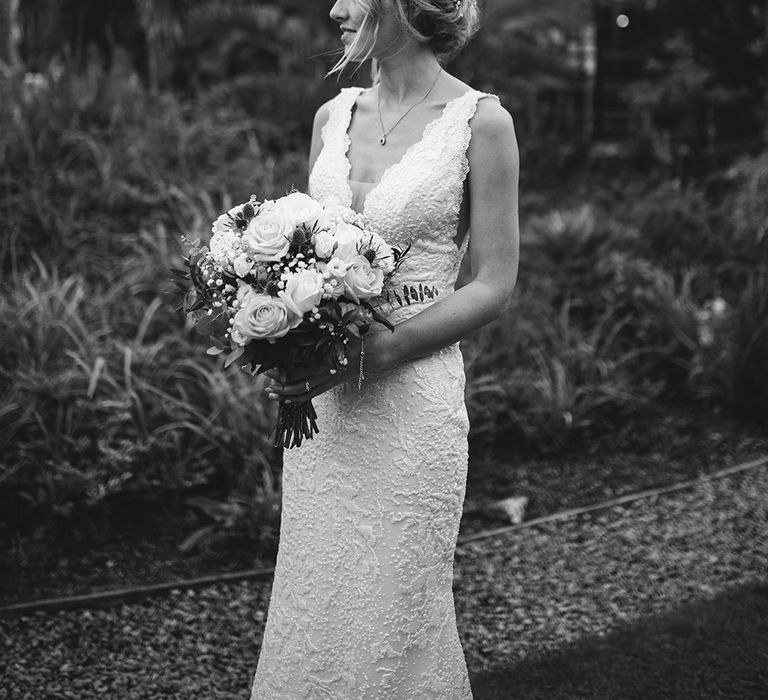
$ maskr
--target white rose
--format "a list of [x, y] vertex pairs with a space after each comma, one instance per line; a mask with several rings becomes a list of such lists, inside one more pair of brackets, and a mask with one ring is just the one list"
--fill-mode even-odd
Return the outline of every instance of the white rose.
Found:
[[251, 295], [256, 293], [254, 289], [249, 285], [241, 280], [238, 280], [237, 300], [242, 304]]
[[362, 300], [368, 300], [382, 293], [384, 273], [380, 268], [373, 269], [365, 257], [357, 256], [351, 262], [344, 280], [346, 296], [358, 303]]
[[351, 262], [352, 259], [359, 255], [358, 245], [361, 243], [364, 233], [359, 227], [341, 221], [334, 233], [335, 240], [338, 245], [335, 256], [347, 262]]
[[326, 263], [319, 263], [318, 268], [326, 278], [334, 277], [343, 278], [346, 274], [350, 264], [336, 257], [335, 257]]
[[247, 248], [256, 260], [267, 261], [276, 261], [281, 259], [289, 249], [295, 228], [295, 224], [291, 219], [273, 210], [266, 213], [261, 213], [252, 220], [245, 232], [243, 240]]
[[240, 277], [244, 277], [250, 273], [253, 268], [254, 262], [247, 254], [243, 253], [233, 261], [233, 267], [236, 275]]
[[301, 322], [301, 316], [297, 317], [286, 306], [282, 301], [266, 294], [252, 294], [246, 296], [243, 304], [233, 318], [232, 338], [238, 345], [243, 345], [253, 339], [276, 339], [284, 336]]
[[322, 229], [332, 229], [336, 227], [339, 222], [343, 221], [345, 216], [348, 217], [351, 209], [340, 204], [341, 203], [336, 199], [325, 200], [322, 212], [318, 219], [318, 227]]
[[296, 226], [303, 224], [310, 228], [314, 226], [323, 212], [323, 207], [318, 202], [307, 195], [299, 192], [294, 192], [275, 201], [274, 211], [292, 220]]
[[314, 236], [314, 249], [317, 257], [325, 259], [330, 257], [333, 253], [333, 249], [336, 241], [332, 234], [327, 231], [321, 231]]
[[324, 280], [324, 291], [326, 297], [337, 298], [343, 294], [344, 290], [344, 279], [348, 266], [348, 264], [336, 258], [332, 258], [328, 263], [318, 263], [317, 268], [322, 273]]
[[293, 313], [301, 317], [308, 311], [319, 304], [322, 298], [324, 289], [324, 280], [321, 272], [310, 269], [306, 269], [291, 275], [286, 281], [285, 289], [277, 295]]

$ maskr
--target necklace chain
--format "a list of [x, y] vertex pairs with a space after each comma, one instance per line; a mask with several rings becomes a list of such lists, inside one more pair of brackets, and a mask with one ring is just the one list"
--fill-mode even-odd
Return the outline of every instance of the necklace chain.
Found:
[[380, 97], [380, 90], [377, 94], [377, 103], [380, 125], [381, 125], [382, 135], [380, 139], [380, 145], [385, 146], [387, 142], [387, 138], [392, 131], [397, 127], [399, 123], [403, 121], [414, 108], [426, 100], [434, 88], [442, 72], [442, 68], [440, 68], [437, 73], [433, 82], [426, 94], [418, 101], [411, 106], [395, 123], [389, 130], [386, 130], [384, 126], [381, 110]]

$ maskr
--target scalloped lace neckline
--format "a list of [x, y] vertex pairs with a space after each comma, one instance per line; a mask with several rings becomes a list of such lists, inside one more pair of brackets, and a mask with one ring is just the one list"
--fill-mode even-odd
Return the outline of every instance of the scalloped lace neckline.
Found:
[[351, 145], [351, 138], [349, 134], [353, 112], [358, 98], [365, 88], [360, 88], [349, 108], [345, 127], [342, 153], [347, 173], [345, 180], [349, 200], [354, 202], [355, 194], [350, 183], [372, 185], [363, 198], [363, 212], [367, 211], [368, 203], [372, 194], [377, 191], [392, 173], [406, 162], [417, 148], [422, 145], [437, 127], [445, 118], [451, 106], [477, 91], [469, 90], [447, 102], [443, 108], [441, 114], [426, 124], [420, 139], [409, 146], [400, 159], [385, 169], [378, 183], [363, 183], [349, 178], [352, 168], [348, 153]]

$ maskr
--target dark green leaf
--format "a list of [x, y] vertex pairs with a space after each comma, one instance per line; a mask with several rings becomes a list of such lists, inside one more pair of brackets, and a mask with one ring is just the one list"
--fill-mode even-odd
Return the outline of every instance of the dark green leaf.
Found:
[[362, 338], [361, 337], [360, 330], [355, 323], [350, 323], [345, 326], [345, 332], [351, 337], [358, 339]]
[[377, 322], [383, 325], [391, 331], [394, 331], [394, 325], [385, 317], [377, 311], [374, 310], [372, 313], [373, 319]]
[[224, 367], [226, 368], [236, 361], [241, 358], [245, 351], [245, 347], [238, 347], [228, 355], [225, 361]]

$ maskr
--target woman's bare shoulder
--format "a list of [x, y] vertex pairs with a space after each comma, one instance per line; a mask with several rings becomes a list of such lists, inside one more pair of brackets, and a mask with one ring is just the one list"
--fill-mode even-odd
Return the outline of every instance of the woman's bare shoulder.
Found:
[[504, 108], [497, 96], [489, 93], [483, 93], [477, 103], [476, 111], [472, 120], [473, 138], [489, 139], [502, 138], [507, 139], [515, 136], [514, 121], [512, 116], [506, 108]]
[[475, 172], [475, 176], [486, 177], [490, 181], [510, 178], [517, 179], [519, 172], [519, 151], [513, 118], [495, 97], [488, 95], [478, 100], [475, 113], [470, 123], [472, 134], [467, 154], [470, 164], [470, 170]]

